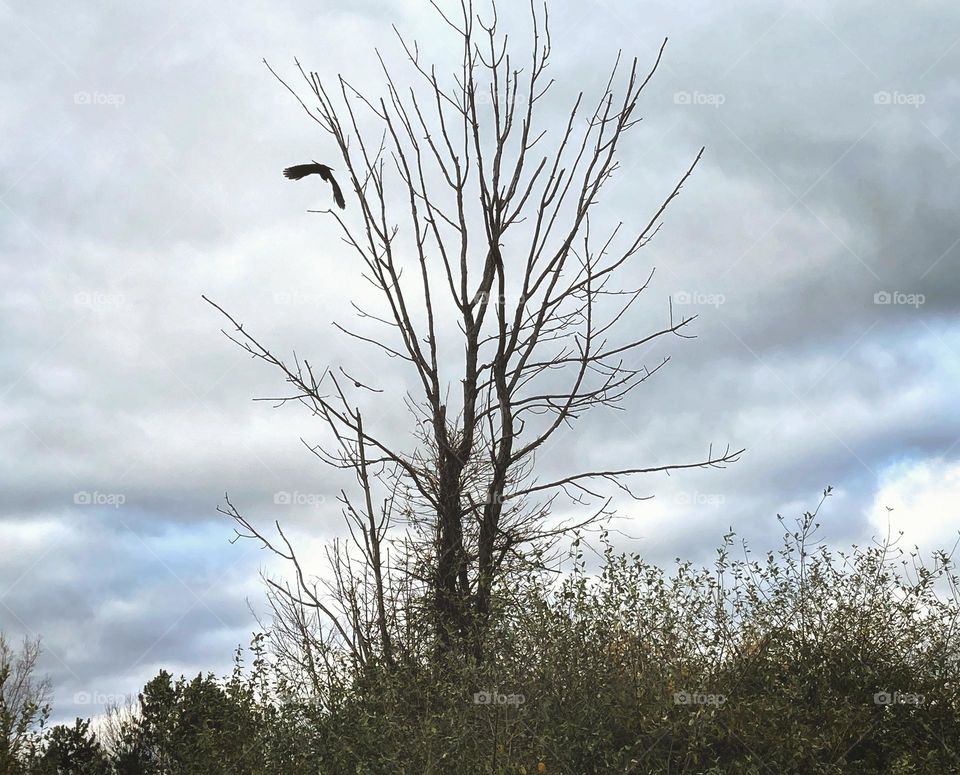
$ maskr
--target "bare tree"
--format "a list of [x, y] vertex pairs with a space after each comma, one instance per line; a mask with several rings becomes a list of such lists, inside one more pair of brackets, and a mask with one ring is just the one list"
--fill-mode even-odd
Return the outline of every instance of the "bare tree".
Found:
[[33, 733], [48, 718], [50, 710], [48, 703], [50, 688], [48, 679], [36, 677], [35, 671], [41, 651], [39, 639], [33, 640], [25, 638], [19, 651], [15, 651], [7, 642], [4, 635], [0, 632], [0, 772], [16, 772], [18, 763], [26, 752]]
[[[666, 302], [663, 326], [638, 336], [630, 327], [629, 313], [650, 283], [652, 270], [632, 284], [627, 269], [660, 228], [661, 217], [701, 158], [701, 150], [649, 218], [631, 226], [619, 221], [600, 233], [590, 223], [601, 193], [617, 171], [620, 146], [636, 123], [639, 97], [657, 69], [666, 41], [647, 70], [618, 56], [595, 101], [580, 93], [560, 123], [539, 118], [554, 81], [547, 76], [552, 50], [547, 11], [530, 6], [530, 48], [519, 65], [498, 27], [497, 8], [478, 16], [470, 0], [463, 0], [456, 16], [433, 4], [463, 55], [453, 78], [441, 78], [415, 44], [397, 33], [415, 83], [402, 86], [381, 56], [386, 93], [367, 97], [341, 75], [330, 82], [296, 64], [308, 94], [304, 97], [280, 79], [338, 148], [353, 199], [346, 212], [328, 211], [380, 298], [380, 310], [354, 306], [363, 323], [383, 326], [382, 334], [336, 324], [343, 333], [408, 367], [416, 386], [406, 397], [414, 422], [415, 448], [403, 450], [363, 422], [360, 397], [374, 389], [339, 369], [315, 370], [307, 360], [279, 358], [213, 301], [234, 327], [226, 334], [248, 352], [281, 370], [293, 391], [273, 401], [300, 401], [325, 423], [331, 442], [309, 447], [327, 464], [355, 472], [360, 499], [340, 493], [362, 565], [358, 584], [350, 580], [344, 553], [334, 555], [336, 609], [318, 594], [278, 524], [279, 539], [269, 538], [228, 502], [226, 510], [241, 525], [240, 535], [259, 539], [294, 564], [296, 580], [292, 586], [274, 585], [291, 603], [321, 612], [360, 662], [380, 653], [389, 661], [407, 623], [393, 575], [423, 584], [438, 648], [484, 658], [484, 634], [498, 580], [513, 567], [543, 555], [533, 550], [608, 513], [611, 487], [636, 498], [630, 481], [639, 474], [722, 466], [741, 454], [728, 448], [689, 463], [582, 468], [572, 455], [570, 472], [538, 479], [535, 459], [569, 426], [595, 407], [615, 408], [669, 361], [665, 356], [649, 367], [642, 361], [648, 346], [664, 337], [686, 338], [694, 317], [676, 318]], [[592, 508], [581, 522], [552, 523], [548, 515], [560, 494]], [[387, 537], [392, 525], [402, 529], [400, 542]]]

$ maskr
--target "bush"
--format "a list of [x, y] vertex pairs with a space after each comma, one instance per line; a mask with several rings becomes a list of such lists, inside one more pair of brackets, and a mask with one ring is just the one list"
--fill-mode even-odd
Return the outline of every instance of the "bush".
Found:
[[[940, 773], [960, 771], [956, 742], [960, 737], [960, 661], [954, 635], [959, 612], [952, 561], [940, 552], [929, 569], [888, 542], [835, 554], [816, 540], [816, 514], [805, 514], [785, 536], [783, 547], [756, 561], [744, 545], [742, 559], [733, 558], [734, 534], [727, 534], [711, 569], [679, 561], [670, 574], [635, 555], [616, 554], [603, 535], [603, 560], [598, 573], [588, 574], [578, 540], [572, 551], [573, 568], [557, 585], [535, 570], [501, 588], [489, 641], [493, 658], [483, 666], [401, 652], [395, 665], [371, 664], [327, 672], [323, 698], [311, 697], [285, 662], [268, 659], [264, 636], [253, 641], [254, 663], [246, 670], [239, 652], [233, 676], [219, 680], [210, 676], [176, 680], [162, 672], [143, 689], [138, 712], [117, 725], [109, 746], [110, 771], [118, 773], [411, 773], [732, 773]], [[91, 749], [87, 728], [49, 735], [45, 759], [61, 761], [58, 772], [89, 772], [63, 767], [61, 751]]]
[[[930, 570], [889, 543], [835, 555], [816, 540], [815, 514], [806, 514], [786, 536], [781, 550], [758, 560], [731, 558], [734, 534], [727, 535], [712, 569], [698, 569], [680, 560], [672, 576], [634, 556], [618, 555], [607, 544], [599, 577], [591, 578], [577, 549], [573, 571], [556, 589], [536, 574], [527, 578], [491, 635], [497, 658], [488, 666], [409, 667], [371, 672], [358, 680], [353, 702], [315, 720], [328, 740], [343, 741], [317, 753], [325, 772], [441, 772], [450, 767], [481, 773], [533, 772], [539, 763], [556, 773], [655, 772], [717, 772], [890, 773], [959, 771], [958, 652], [953, 638], [958, 612], [956, 596], [939, 596], [936, 582], [954, 583], [950, 559], [939, 553]], [[474, 704], [474, 691], [502, 694], [500, 703]]]

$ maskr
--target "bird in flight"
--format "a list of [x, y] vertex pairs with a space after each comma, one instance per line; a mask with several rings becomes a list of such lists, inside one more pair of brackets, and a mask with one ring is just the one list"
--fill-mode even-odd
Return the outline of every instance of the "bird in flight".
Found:
[[345, 209], [345, 201], [341, 189], [333, 176], [331, 167], [313, 161], [313, 163], [297, 165], [284, 169], [283, 173], [286, 178], [293, 180], [298, 180], [312, 174], [319, 174], [322, 179], [330, 183], [333, 191], [334, 200], [340, 209]]

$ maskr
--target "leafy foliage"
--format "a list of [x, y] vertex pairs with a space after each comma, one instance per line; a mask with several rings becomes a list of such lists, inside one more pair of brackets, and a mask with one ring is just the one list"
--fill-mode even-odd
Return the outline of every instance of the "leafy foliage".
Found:
[[46, 748], [30, 770], [40, 775], [110, 775], [113, 771], [109, 758], [96, 736], [90, 729], [90, 721], [77, 718], [74, 726], [58, 725], [50, 729], [46, 736]]
[[20, 649], [15, 651], [0, 632], [0, 773], [14, 775], [20, 773], [22, 760], [32, 754], [39, 742], [38, 734], [49, 716], [50, 707], [47, 701], [48, 683], [35, 677], [35, 667], [40, 651], [40, 641], [25, 639]]
[[18, 772], [103, 774], [272, 773], [592, 773], [939, 773], [960, 771], [960, 661], [954, 635], [959, 611], [952, 561], [940, 552], [929, 567], [889, 542], [834, 553], [816, 539], [816, 514], [806, 514], [786, 533], [783, 547], [758, 559], [727, 534], [711, 568], [679, 561], [671, 574], [635, 555], [616, 554], [604, 535], [601, 567], [589, 573], [580, 541], [573, 545], [571, 571], [557, 583], [534, 569], [499, 592], [488, 643], [492, 658], [483, 664], [399, 652], [392, 666], [383, 661], [324, 674], [327, 690], [317, 697], [286, 657], [271, 656], [269, 636], [255, 636], [249, 667], [239, 650], [231, 677], [175, 678], [163, 671], [144, 687], [135, 713], [117, 720], [107, 743], [100, 744], [87, 722], [52, 729]]

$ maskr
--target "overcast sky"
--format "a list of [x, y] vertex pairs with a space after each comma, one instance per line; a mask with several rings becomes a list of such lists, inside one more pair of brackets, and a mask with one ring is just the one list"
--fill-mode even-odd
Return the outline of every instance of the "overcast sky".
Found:
[[[328, 78], [341, 71], [373, 94], [383, 89], [371, 54], [377, 46], [405, 84], [411, 80], [390, 24], [420, 39], [425, 53], [441, 61], [450, 37], [426, 3], [381, 0], [139, 4], [0, 0], [0, 447], [0, 628], [10, 639], [42, 634], [58, 718], [98, 713], [103, 701], [134, 692], [158, 670], [225, 672], [233, 650], [256, 626], [247, 604], [261, 611], [263, 554], [250, 544], [231, 545], [232, 526], [215, 511], [225, 492], [253, 519], [285, 521], [306, 545], [318, 547], [342, 528], [328, 475], [302, 445], [314, 427], [299, 409], [250, 400], [282, 389], [276, 373], [244, 356], [218, 332], [222, 322], [200, 297], [204, 293], [230, 309], [276, 351], [364, 369], [395, 399], [379, 420], [399, 430], [406, 421], [399, 399], [409, 376], [336, 336], [330, 321], [345, 318], [360, 277], [329, 219], [306, 213], [330, 195], [320, 181], [286, 182], [279, 171], [291, 163], [331, 157], [331, 143], [267, 72], [263, 58], [292, 79], [294, 57]], [[960, 325], [960, 174], [960, 9], [955, 2], [695, 2], [587, 0], [551, 3], [556, 86], [546, 110], [561, 113], [578, 90], [598, 90], [618, 48], [650, 64], [663, 37], [670, 36], [661, 69], [639, 104], [644, 119], [625, 146], [621, 169], [599, 206], [614, 217], [639, 224], [705, 144], [705, 158], [665, 218], [663, 230], [637, 260], [637, 272], [657, 271], [633, 327], [664, 314], [668, 298], [698, 317], [695, 341], [673, 340], [643, 356], [651, 366], [666, 354], [672, 362], [632, 397], [623, 413], [595, 414], [540, 460], [551, 471], [574, 461], [652, 465], [696, 459], [712, 444], [748, 448], [740, 462], [722, 471], [697, 471], [635, 483], [654, 500], [624, 505], [619, 544], [660, 563], [681, 556], [706, 561], [729, 525], [762, 549], [779, 540], [778, 512], [790, 518], [815, 505], [824, 486], [837, 488], [823, 512], [825, 537], [839, 545], [864, 542], [891, 522], [925, 550], [954, 545], [960, 525]], [[277, 493], [298, 493], [300, 505], [276, 505]]]

